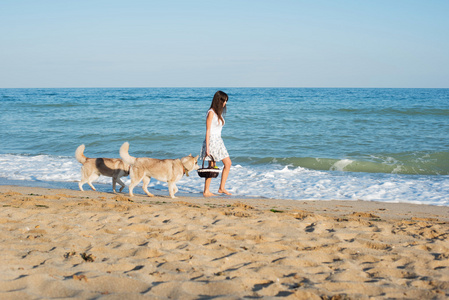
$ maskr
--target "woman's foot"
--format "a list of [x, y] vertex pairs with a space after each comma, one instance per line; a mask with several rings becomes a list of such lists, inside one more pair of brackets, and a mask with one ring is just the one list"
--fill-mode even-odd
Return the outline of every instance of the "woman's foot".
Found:
[[229, 195], [233, 195], [225, 189], [219, 189], [218, 192], [224, 194]]
[[216, 195], [210, 192], [203, 192], [203, 196], [206, 197], [212, 197]]

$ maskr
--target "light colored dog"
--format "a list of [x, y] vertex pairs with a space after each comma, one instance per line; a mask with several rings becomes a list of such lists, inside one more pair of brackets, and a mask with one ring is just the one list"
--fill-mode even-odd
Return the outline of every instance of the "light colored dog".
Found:
[[113, 191], [116, 194], [116, 183], [120, 183], [121, 187], [119, 191], [120, 192], [124, 189], [125, 185], [120, 178], [129, 175], [129, 166], [120, 159], [118, 158], [87, 158], [84, 154], [85, 145], [80, 145], [76, 150], [75, 155], [76, 159], [82, 164], [81, 173], [81, 180], [79, 183], [79, 187], [82, 192], [83, 190], [82, 186], [87, 182], [92, 189], [96, 190], [92, 183], [94, 181], [101, 175], [109, 177], [112, 177]]
[[176, 183], [178, 181], [182, 178], [184, 174], [188, 175], [189, 172], [200, 169], [197, 163], [199, 156], [194, 157], [191, 155], [177, 159], [163, 159], [163, 160], [152, 158], [143, 157], [139, 158], [136, 158], [129, 155], [129, 143], [125, 142], [120, 149], [120, 155], [124, 162], [130, 165], [130, 174], [131, 182], [129, 186], [129, 195], [133, 197], [133, 188], [143, 180], [143, 190], [148, 196], [153, 197], [154, 195], [149, 192], [147, 187], [152, 177], [160, 181], [167, 182], [170, 196], [171, 198], [175, 198], [175, 194], [178, 190]]

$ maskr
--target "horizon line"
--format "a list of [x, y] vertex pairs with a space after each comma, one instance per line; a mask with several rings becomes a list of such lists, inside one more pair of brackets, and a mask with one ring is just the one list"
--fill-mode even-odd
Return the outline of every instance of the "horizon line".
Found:
[[171, 88], [188, 89], [193, 88], [206, 89], [210, 88], [219, 89], [229, 88], [230, 89], [248, 88], [269, 89], [283, 88], [288, 89], [288, 88], [297, 89], [362, 89], [449, 89], [449, 87], [348, 87], [310, 87], [288, 86], [249, 86], [245, 87], [229, 86], [224, 86], [220, 87], [216, 86], [189, 86], [150, 86], [146, 87], [142, 86], [103, 86], [93, 87], [74, 86], [72, 87], [0, 87], [0, 89], [140, 89], [163, 88]]

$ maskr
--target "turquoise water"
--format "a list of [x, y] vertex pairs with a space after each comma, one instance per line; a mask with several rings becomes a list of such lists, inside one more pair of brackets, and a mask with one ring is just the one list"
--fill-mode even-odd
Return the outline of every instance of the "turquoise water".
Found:
[[[223, 137], [233, 162], [229, 184], [235, 195], [298, 199], [355, 199], [385, 201], [405, 201], [446, 205], [448, 196], [449, 154], [449, 89], [401, 89], [289, 88], [228, 88], [223, 90], [230, 96]], [[118, 157], [118, 149], [124, 141], [130, 142], [130, 155], [163, 158], [175, 158], [190, 154], [199, 154], [205, 131], [205, 115], [216, 89], [208, 88], [82, 88], [76, 89], [0, 89], [0, 97], [2, 144], [0, 148], [0, 177], [13, 180], [74, 181], [79, 180], [79, 164], [73, 157], [76, 146], [86, 144], [86, 156]], [[200, 193], [202, 186], [198, 178], [183, 181], [185, 193]], [[57, 170], [44, 166], [49, 161], [58, 166]], [[427, 191], [410, 191], [410, 186], [421, 187]], [[164, 191], [164, 184], [155, 182], [154, 187]], [[267, 182], [266, 174], [274, 174], [272, 180]], [[393, 182], [394, 192], [386, 188]], [[330, 179], [330, 184], [316, 184]], [[379, 185], [378, 191], [371, 187]]]

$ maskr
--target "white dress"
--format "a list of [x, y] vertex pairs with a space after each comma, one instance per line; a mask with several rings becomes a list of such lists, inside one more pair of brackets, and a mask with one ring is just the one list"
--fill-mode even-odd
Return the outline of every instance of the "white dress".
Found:
[[[221, 137], [221, 133], [224, 123], [222, 124], [215, 112], [211, 109], [207, 112], [207, 116], [211, 112], [213, 113], [213, 117], [211, 126], [210, 130], [209, 149], [210, 153], [213, 157], [215, 161], [220, 161], [229, 156], [227, 150]], [[202, 148], [200, 155], [200, 159], [203, 159], [206, 155], [206, 140], [204, 140]], [[210, 158], [205, 158], [206, 161], [210, 160]]]

